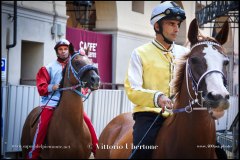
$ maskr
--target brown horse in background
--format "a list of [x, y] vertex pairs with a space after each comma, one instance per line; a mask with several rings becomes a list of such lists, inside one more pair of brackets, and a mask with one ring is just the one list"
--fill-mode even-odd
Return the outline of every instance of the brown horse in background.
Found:
[[[78, 93], [81, 93], [81, 88], [89, 87], [91, 90], [95, 90], [99, 88], [99, 78], [97, 68], [93, 66], [92, 62], [86, 55], [79, 52], [74, 52], [74, 48], [71, 43], [69, 46], [69, 52], [71, 55], [68, 63], [65, 68], [63, 72], [63, 78], [61, 82], [60, 87], [62, 86], [62, 93], [60, 101], [54, 112], [51, 120], [49, 124], [49, 128], [40, 155], [40, 158], [45, 159], [68, 159], [66, 158], [84, 159], [89, 158], [91, 153], [91, 148], [92, 142], [90, 133], [88, 128], [83, 118], [83, 103], [81, 95]], [[26, 157], [29, 150], [29, 146], [32, 146], [34, 136], [37, 126], [37, 122], [32, 129], [32, 125], [41, 111], [41, 107], [36, 107], [31, 111], [26, 120], [22, 132], [21, 142], [23, 157]]]
[[[191, 50], [189, 54], [185, 55], [182, 59], [176, 66], [175, 78], [173, 82], [173, 87], [175, 95], [173, 115], [165, 120], [159, 132], [155, 141], [155, 146], [152, 146], [153, 152], [151, 157], [155, 159], [164, 158], [162, 159], [170, 158], [174, 159], [179, 158], [187, 158], [196, 159], [194, 158], [206, 159], [217, 158], [215, 153], [216, 135], [215, 123], [214, 119], [218, 118], [224, 114], [224, 110], [229, 107], [229, 93], [225, 86], [226, 81], [225, 76], [225, 66], [228, 62], [228, 58], [224, 55], [224, 51], [221, 45], [227, 41], [228, 33], [228, 22], [225, 22], [221, 30], [215, 38], [200, 36], [196, 19], [191, 22], [189, 30], [188, 38], [191, 43]], [[112, 159], [117, 158], [127, 159], [131, 154], [133, 148], [132, 143], [133, 139], [132, 135], [134, 122], [131, 113], [125, 113], [116, 117], [105, 127], [100, 136], [96, 156], [96, 158]]]

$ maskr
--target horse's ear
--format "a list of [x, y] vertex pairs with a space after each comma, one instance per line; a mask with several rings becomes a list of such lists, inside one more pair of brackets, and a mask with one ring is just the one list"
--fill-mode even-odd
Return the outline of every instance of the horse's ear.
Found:
[[69, 53], [72, 54], [74, 53], [74, 47], [72, 43], [70, 43], [68, 49], [69, 47]]
[[212, 37], [216, 37], [217, 31], [216, 30], [216, 26], [214, 26], [212, 33]]
[[199, 34], [198, 28], [198, 24], [196, 18], [195, 19], [194, 18], [190, 24], [190, 25], [188, 33], [188, 38], [191, 44], [192, 45], [198, 42], [198, 32]]
[[89, 51], [89, 45], [86, 50], [85, 48], [85, 53], [88, 57]]
[[228, 38], [229, 27], [228, 20], [226, 21], [225, 22], [222, 27], [222, 28], [218, 34], [217, 34], [215, 38], [222, 46], [225, 42], [226, 44], [226, 42]]

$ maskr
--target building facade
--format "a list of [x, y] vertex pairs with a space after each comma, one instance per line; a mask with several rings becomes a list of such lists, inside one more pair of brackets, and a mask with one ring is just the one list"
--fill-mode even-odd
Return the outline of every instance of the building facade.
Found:
[[[14, 41], [14, 5], [13, 1], [6, 1], [2, 3], [2, 61], [4, 60], [6, 64], [5, 75], [1, 75], [3, 79], [2, 84], [20, 84], [35, 85], [35, 76], [39, 68], [57, 57], [53, 48], [57, 40], [66, 37], [66, 27], [85, 29], [77, 17], [82, 14], [77, 11], [76, 4], [66, 1], [16, 1], [17, 8], [16, 43], [14, 47], [8, 49], [5, 47]], [[125, 75], [127, 70], [127, 64], [133, 49], [143, 44], [152, 40], [155, 34], [150, 22], [151, 11], [161, 1], [108, 1], [84, 1], [91, 2], [91, 10], [86, 10], [93, 15], [94, 24], [90, 31], [112, 35], [112, 84], [123, 84]], [[231, 28], [228, 43], [224, 45], [229, 55], [233, 60], [231, 69], [231, 73], [233, 90], [237, 90], [238, 86], [238, 45], [234, 43], [239, 41], [238, 28]], [[195, 14], [197, 7], [196, 1], [176, 1], [186, 12], [186, 19], [181, 26], [178, 38], [175, 43], [182, 45], [188, 45], [187, 40], [187, 33], [190, 22], [195, 18]], [[212, 32], [212, 28], [202, 28], [202, 33], [208, 35]], [[238, 95], [238, 90], [233, 92]]]
[[[11, 102], [19, 92], [20, 97], [27, 97], [35, 99], [34, 103], [38, 104], [36, 98], [31, 94], [25, 94], [25, 85], [36, 86], [36, 73], [40, 67], [56, 59], [56, 54], [54, 48], [55, 43], [60, 39], [67, 37], [66, 29], [69, 27], [99, 33], [112, 35], [112, 70], [112, 84], [119, 84], [119, 89], [123, 89], [124, 80], [127, 70], [129, 59], [133, 49], [152, 40], [155, 36], [153, 28], [150, 24], [150, 18], [152, 9], [162, 1], [3, 1], [1, 14], [2, 20], [1, 26], [2, 40], [1, 39], [2, 46], [1, 50], [2, 60], [2, 84], [5, 96], [2, 103], [3, 108], [2, 120], [9, 119], [4, 121], [3, 125], [8, 127], [5, 137], [12, 130], [13, 126], [9, 126], [13, 120], [14, 115], [19, 109], [18, 101], [24, 108], [22, 100]], [[239, 36], [238, 23], [230, 23], [230, 30], [228, 42], [223, 45], [230, 60], [230, 64], [228, 68], [228, 86], [234, 103], [232, 103], [233, 107], [237, 107], [238, 101], [239, 86], [238, 82], [239, 64]], [[182, 23], [176, 43], [182, 45], [189, 47], [187, 36], [189, 24], [195, 17], [197, 10], [203, 6], [197, 1], [175, 1], [185, 10], [187, 19]], [[126, 98], [121, 96], [125, 95], [122, 91], [114, 91], [111, 93], [106, 94], [108, 99], [118, 93], [124, 101], [116, 105], [124, 104], [125, 107], [130, 105]], [[212, 23], [199, 29], [203, 35], [211, 35], [215, 24]], [[99, 119], [94, 118], [98, 111], [94, 112], [90, 111], [94, 125], [98, 126]], [[227, 115], [222, 118], [224, 123], [231, 118]], [[104, 125], [113, 117], [111, 117], [98, 129], [99, 133]], [[218, 21], [225, 21], [227, 17], [219, 17]], [[10, 90], [16, 90], [16, 94], [6, 89], [10, 85]], [[101, 94], [95, 93], [99, 96], [103, 95], [102, 92], [108, 92], [104, 90], [100, 90]], [[238, 115], [238, 108], [234, 108], [233, 112]], [[23, 91], [18, 90], [18, 85], [21, 85]], [[27, 110], [25, 114], [20, 114], [24, 119], [27, 114]], [[128, 111], [128, 109], [118, 109], [121, 111]], [[109, 109], [116, 109], [109, 105]], [[106, 101], [103, 106], [108, 106]], [[106, 111], [100, 107], [100, 111]], [[32, 91], [36, 87], [31, 87]], [[92, 103], [88, 101], [90, 107]], [[16, 119], [16, 124], [20, 126]], [[119, 102], [114, 100], [114, 103]]]

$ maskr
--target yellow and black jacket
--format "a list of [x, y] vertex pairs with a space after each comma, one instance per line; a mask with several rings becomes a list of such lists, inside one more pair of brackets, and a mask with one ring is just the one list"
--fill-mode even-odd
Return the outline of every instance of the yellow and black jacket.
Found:
[[173, 71], [172, 72], [173, 66], [172, 62], [176, 54], [183, 54], [188, 52], [187, 48], [174, 44], [168, 50], [163, 47], [160, 43], [155, 40], [151, 42], [141, 46], [135, 49], [132, 54], [129, 62], [128, 71], [125, 80], [124, 84], [127, 95], [130, 100], [134, 105], [133, 112], [152, 112], [159, 113], [161, 110], [161, 106], [158, 106], [157, 102], [157, 98], [159, 94], [164, 94], [170, 97], [170, 89], [169, 84], [171, 80]]

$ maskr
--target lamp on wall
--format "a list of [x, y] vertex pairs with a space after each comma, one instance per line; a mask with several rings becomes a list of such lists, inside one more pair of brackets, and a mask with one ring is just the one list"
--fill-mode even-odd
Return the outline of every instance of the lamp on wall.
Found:
[[73, 5], [74, 7], [76, 20], [82, 25], [88, 25], [90, 21], [89, 16], [90, 10], [93, 3], [93, 1], [73, 1]]

